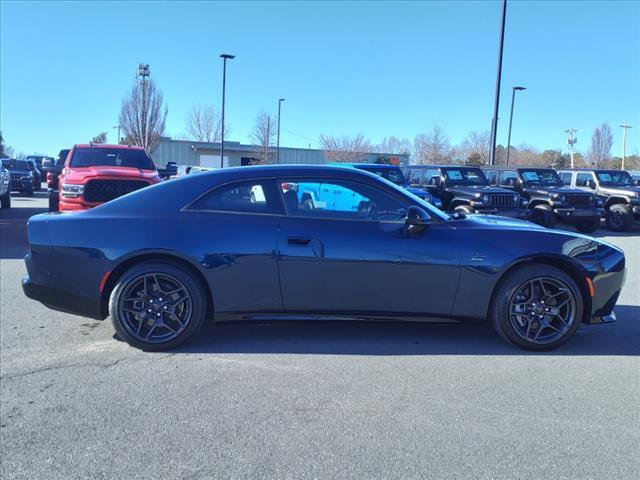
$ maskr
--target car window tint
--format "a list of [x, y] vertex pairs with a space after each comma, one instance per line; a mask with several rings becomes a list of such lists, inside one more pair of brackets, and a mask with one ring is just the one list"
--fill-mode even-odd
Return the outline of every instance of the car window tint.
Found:
[[583, 187], [589, 186], [587, 184], [587, 182], [593, 178], [591, 173], [590, 172], [588, 173], [578, 173], [576, 179], [576, 186]]
[[410, 168], [408, 171], [408, 177], [407, 179], [410, 185], [417, 186], [421, 185], [422, 181], [421, 180], [422, 173], [422, 169], [418, 168]]
[[497, 182], [497, 171], [495, 170], [488, 170], [490, 171], [486, 171], [485, 174], [490, 184], [495, 185]]
[[518, 182], [517, 183], [518, 177], [517, 172], [513, 171], [503, 171], [501, 175], [500, 184], [500, 185], [505, 186], [516, 186]]
[[304, 217], [332, 219], [382, 221], [403, 221], [406, 216], [407, 207], [400, 199], [388, 194], [382, 190], [362, 183], [343, 180], [314, 178], [303, 179], [285, 179], [281, 184], [281, 190], [288, 215]]
[[209, 192], [195, 201], [187, 210], [236, 212], [243, 213], [283, 214], [282, 204], [273, 180], [256, 180], [252, 181], [235, 182], [221, 186]]
[[424, 175], [424, 182], [428, 185], [432, 185], [432, 186], [436, 185], [436, 178], [440, 178], [441, 174], [439, 169], [426, 169]]
[[570, 172], [563, 172], [559, 174], [564, 185], [571, 185], [571, 181], [572, 173]]

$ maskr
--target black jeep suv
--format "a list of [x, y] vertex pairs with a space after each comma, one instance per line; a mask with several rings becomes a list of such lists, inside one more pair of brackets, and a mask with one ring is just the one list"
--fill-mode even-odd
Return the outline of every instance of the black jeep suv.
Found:
[[1, 160], [2, 166], [8, 170], [10, 174], [10, 191], [19, 191], [21, 195], [30, 197], [33, 196], [34, 189], [33, 180], [33, 174], [29, 163], [25, 160], [20, 160], [4, 158]]
[[485, 172], [491, 184], [506, 188], [519, 194], [525, 199], [527, 208], [530, 212], [530, 218], [533, 222], [548, 228], [554, 228], [557, 222], [561, 222], [572, 225], [581, 232], [592, 232], [599, 228], [601, 219], [604, 214], [601, 201], [591, 193], [565, 186], [554, 169], [531, 167], [512, 168], [504, 167], [486, 167]]
[[594, 193], [604, 203], [606, 224], [609, 229], [615, 231], [625, 231], [630, 229], [634, 220], [640, 220], [640, 186], [635, 183], [632, 177], [627, 171], [596, 169], [581, 169], [579, 170], [564, 170], [558, 171], [564, 183], [584, 191]]
[[520, 196], [502, 188], [490, 187], [487, 179], [480, 168], [465, 166], [444, 165], [446, 166], [409, 166], [406, 170], [407, 179], [410, 186], [427, 189], [434, 198], [439, 198], [442, 203], [442, 210], [452, 212], [469, 213], [494, 214], [518, 218], [526, 218], [526, 211], [522, 207]]

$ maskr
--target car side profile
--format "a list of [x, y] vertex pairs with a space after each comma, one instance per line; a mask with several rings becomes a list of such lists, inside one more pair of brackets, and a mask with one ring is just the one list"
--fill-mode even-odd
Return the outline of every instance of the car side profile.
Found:
[[86, 145], [75, 145], [66, 156], [64, 167], [58, 177], [59, 202], [58, 207], [60, 212], [77, 211], [87, 210], [131, 192], [162, 181], [152, 160], [143, 148], [124, 145], [90, 144]]
[[[23, 280], [24, 294], [52, 308], [100, 320], [110, 315], [117, 334], [132, 346], [150, 351], [174, 348], [194, 335], [206, 320], [367, 319], [423, 320], [436, 319], [487, 319], [501, 336], [524, 349], [543, 350], [558, 347], [572, 337], [580, 324], [609, 322], [615, 318], [613, 310], [624, 281], [625, 259], [621, 249], [580, 234], [550, 230], [525, 222], [496, 216], [450, 216], [378, 176], [361, 170], [340, 167], [279, 165], [233, 168], [190, 175], [131, 193], [93, 209], [73, 215], [43, 214], [29, 218], [28, 229], [30, 248], [25, 259], [28, 273]], [[313, 188], [333, 191], [352, 199], [305, 205], [300, 191]]]
[[10, 173], [5, 167], [0, 164], [0, 208], [5, 209], [11, 208], [11, 186], [10, 188], [11, 178]]

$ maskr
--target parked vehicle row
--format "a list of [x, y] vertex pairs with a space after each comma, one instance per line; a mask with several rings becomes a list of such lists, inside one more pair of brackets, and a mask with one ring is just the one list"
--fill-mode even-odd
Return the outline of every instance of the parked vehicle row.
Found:
[[[554, 349], [570, 339], [581, 324], [605, 323], [616, 319], [613, 310], [625, 278], [625, 259], [622, 250], [592, 238], [549, 229], [501, 216], [447, 214], [392, 182], [359, 168], [281, 165], [233, 168], [204, 172], [136, 191], [95, 208], [70, 215], [36, 215], [28, 223], [29, 250], [25, 259], [28, 273], [22, 281], [25, 294], [49, 307], [97, 319], [110, 316], [118, 336], [136, 348], [158, 351], [178, 346], [195, 334], [206, 320], [367, 319], [487, 319], [499, 335], [521, 348], [540, 350]], [[516, 193], [488, 186], [460, 184], [461, 179], [471, 184], [483, 176], [481, 170], [463, 175], [453, 167], [438, 167], [439, 188], [453, 197], [466, 195], [473, 209], [497, 208], [505, 201], [510, 209], [522, 203]], [[87, 194], [91, 168], [78, 161], [87, 157], [78, 152], [126, 160], [125, 150], [106, 147], [99, 152], [89, 146], [76, 146], [68, 155], [60, 187], [61, 194], [72, 191], [79, 197]]]
[[627, 171], [590, 169], [556, 171], [550, 168], [524, 167], [476, 167], [448, 165], [414, 165], [406, 168], [409, 186], [431, 192], [432, 197], [441, 199], [443, 211], [462, 214], [478, 213], [483, 214], [494, 214], [516, 218], [525, 218], [544, 227], [552, 228], [561, 223], [572, 225], [579, 231], [589, 233], [599, 228], [601, 219], [605, 218], [607, 227], [614, 231], [624, 231], [630, 229], [634, 220], [640, 220], [639, 183]]
[[3, 166], [5, 165], [0, 165], [0, 207], [3, 209], [7, 209], [11, 207], [11, 186], [10, 188], [11, 179], [10, 172]]

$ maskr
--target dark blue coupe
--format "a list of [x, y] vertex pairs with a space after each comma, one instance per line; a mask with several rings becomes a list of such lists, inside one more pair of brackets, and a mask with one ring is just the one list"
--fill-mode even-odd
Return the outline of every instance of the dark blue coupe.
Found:
[[207, 319], [228, 320], [337, 319], [488, 319], [503, 338], [525, 349], [542, 350], [557, 347], [572, 337], [580, 323], [598, 323], [614, 320], [613, 309], [624, 281], [625, 257], [618, 248], [583, 235], [546, 229], [530, 223], [494, 216], [456, 214], [452, 217], [377, 175], [351, 168], [319, 166], [270, 166], [234, 168], [188, 176], [134, 192], [91, 210], [74, 214], [42, 214], [28, 220], [30, 249], [26, 257], [27, 273], [22, 283], [26, 295], [56, 309], [102, 320], [110, 315], [118, 335], [133, 346], [150, 351], [175, 347], [194, 335]]

